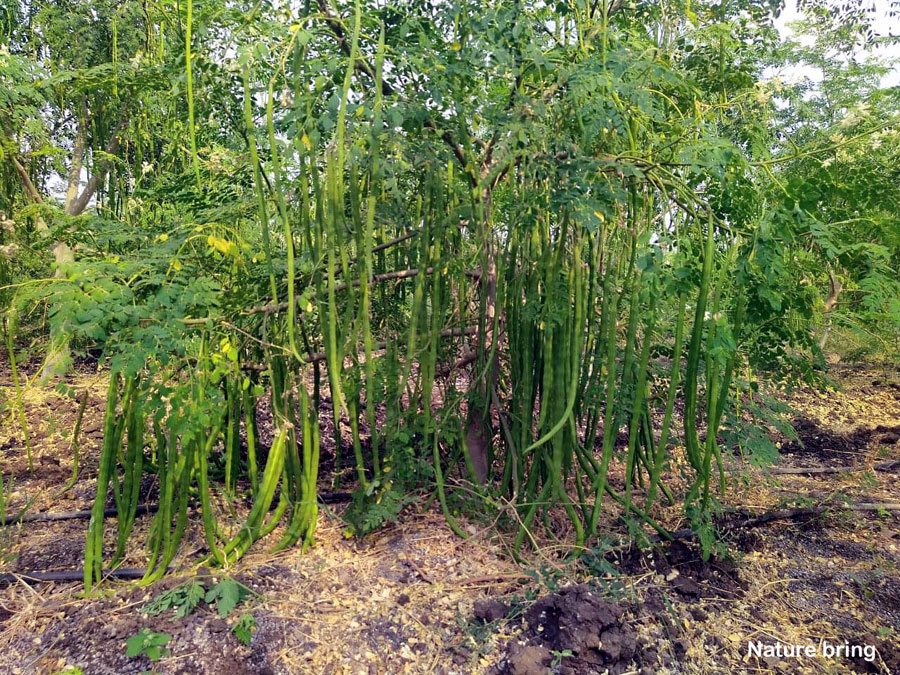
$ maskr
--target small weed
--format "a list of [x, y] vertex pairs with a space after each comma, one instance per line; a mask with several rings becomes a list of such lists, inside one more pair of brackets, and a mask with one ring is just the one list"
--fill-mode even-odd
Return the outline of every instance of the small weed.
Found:
[[250, 645], [254, 631], [257, 629], [257, 623], [254, 617], [251, 613], [244, 613], [234, 625], [232, 628], [232, 633], [236, 639], [246, 646]]
[[143, 628], [141, 631], [126, 640], [126, 656], [130, 657], [134, 657], [142, 655], [146, 656], [152, 661], [156, 661], [169, 654], [169, 651], [162, 646], [166, 644], [173, 638], [170, 634], [154, 632], [147, 628]]
[[543, 565], [539, 570], [528, 570], [524, 572], [538, 583], [544, 586], [549, 592], [556, 592], [560, 587], [560, 582], [565, 579], [562, 571]]
[[552, 668], [555, 668], [560, 665], [563, 659], [569, 657], [573, 656], [573, 652], [568, 649], [558, 651], [551, 651], [553, 658], [551, 665]]
[[208, 589], [201, 581], [191, 581], [164, 592], [159, 595], [141, 609], [142, 613], [150, 615], [158, 615], [174, 609], [172, 620], [185, 617], [193, 612], [199, 605], [202, 600], [209, 605], [215, 604], [217, 612], [221, 618], [225, 618], [240, 604], [253, 593], [248, 587], [228, 577], [224, 577], [214, 586]]
[[207, 591], [204, 599], [207, 604], [211, 604], [215, 603], [218, 614], [222, 618], [226, 617], [253, 592], [249, 588], [230, 578], [224, 577], [211, 589]]
[[203, 598], [206, 589], [202, 583], [196, 581], [192, 581], [164, 592], [159, 595], [141, 609], [142, 613], [150, 615], [159, 615], [170, 610], [174, 610], [173, 620], [185, 617], [193, 612]]

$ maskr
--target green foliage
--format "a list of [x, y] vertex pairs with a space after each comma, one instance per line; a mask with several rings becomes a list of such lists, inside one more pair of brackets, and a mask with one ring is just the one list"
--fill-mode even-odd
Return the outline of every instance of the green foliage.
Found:
[[[158, 615], [174, 610], [171, 620], [183, 618], [189, 615], [198, 607], [201, 601], [214, 606], [220, 618], [225, 619], [235, 611], [252, 593], [251, 589], [230, 578], [224, 577], [208, 590], [202, 581], [191, 581], [159, 594], [141, 609], [142, 614]], [[253, 634], [258, 626], [252, 613], [244, 612], [232, 627], [232, 633], [241, 643], [249, 646]], [[146, 639], [142, 644], [148, 649], [165, 643]], [[138, 649], [139, 639], [143, 632], [133, 637], [135, 649]], [[145, 650], [144, 653], [150, 656], [150, 652]], [[133, 649], [129, 641], [129, 650]]]
[[355, 492], [353, 502], [343, 515], [348, 524], [345, 530], [345, 536], [363, 536], [382, 528], [387, 525], [396, 522], [404, 506], [412, 501], [403, 492], [397, 489], [391, 483], [381, 487], [377, 481], [372, 481], [365, 490]]
[[249, 588], [228, 577], [223, 577], [216, 585], [207, 591], [204, 597], [205, 602], [210, 605], [215, 604], [218, 615], [222, 618], [226, 617], [230, 614], [252, 593]]
[[567, 648], [563, 650], [552, 650], [551, 652], [553, 659], [551, 663], [551, 667], [558, 667], [562, 662], [564, 658], [573, 657], [573, 652]]
[[165, 656], [170, 652], [163, 647], [173, 637], [169, 634], [154, 632], [147, 628], [142, 628], [139, 632], [126, 640], [126, 656], [130, 657], [145, 656], [152, 661], [156, 661]]
[[254, 617], [251, 613], [244, 613], [232, 627], [232, 633], [236, 639], [246, 646], [250, 645], [254, 632], [257, 628], [257, 623]]
[[621, 544], [617, 540], [602, 540], [583, 555], [580, 561], [588, 573], [593, 577], [592, 582], [606, 594], [615, 599], [623, 599], [629, 591], [629, 587], [615, 564], [609, 560], [615, 553], [615, 549]]
[[202, 583], [195, 581], [191, 581], [167, 591], [162, 592], [142, 608], [142, 614], [157, 615], [174, 610], [172, 620], [184, 617], [191, 614], [205, 596], [206, 589]]
[[744, 383], [738, 383], [739, 391], [743, 391], [741, 406], [730, 411], [720, 432], [725, 442], [725, 446], [737, 450], [742, 458], [752, 467], [763, 468], [773, 464], [779, 459], [779, 451], [771, 437], [776, 434], [789, 440], [795, 440], [799, 437], [789, 420], [794, 412], [790, 407], [770, 393], [761, 393], [755, 383], [744, 388]]
[[535, 582], [550, 592], [557, 592], [559, 588], [567, 583], [565, 578], [564, 573], [561, 569], [542, 564], [539, 568], [526, 570], [526, 574], [532, 578]]

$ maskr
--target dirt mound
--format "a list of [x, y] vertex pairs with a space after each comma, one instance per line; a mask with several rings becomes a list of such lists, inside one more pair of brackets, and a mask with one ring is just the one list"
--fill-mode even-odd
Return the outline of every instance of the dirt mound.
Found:
[[[711, 556], [708, 560], [704, 560], [698, 545], [677, 540], [657, 547], [650, 552], [634, 547], [627, 549], [619, 562], [619, 571], [627, 575], [639, 575], [651, 571], [665, 578], [674, 590], [686, 598], [739, 598], [744, 594], [745, 584], [740, 580], [737, 570], [731, 562]], [[754, 540], [749, 539], [743, 544], [752, 548], [755, 544]]]
[[851, 644], [868, 645], [873, 645], [878, 655], [874, 661], [868, 661], [864, 657], [856, 656], [849, 659], [854, 671], [860, 673], [900, 673], [900, 649], [886, 640], [871, 634], [862, 634], [852, 639]]
[[544, 675], [555, 660], [558, 664], [560, 673], [571, 675], [602, 672], [614, 674], [633, 670], [633, 661], [638, 649], [637, 635], [633, 627], [622, 619], [626, 608], [599, 595], [597, 589], [587, 584], [566, 587], [535, 602], [525, 613], [527, 627], [519, 641], [513, 644], [498, 671], [509, 675]]

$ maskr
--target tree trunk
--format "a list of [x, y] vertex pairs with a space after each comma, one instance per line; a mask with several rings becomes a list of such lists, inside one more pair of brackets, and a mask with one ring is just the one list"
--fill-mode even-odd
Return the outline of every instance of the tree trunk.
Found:
[[[67, 189], [63, 212], [68, 216], [78, 216], [84, 212], [93, 196], [102, 184], [109, 170], [109, 162], [104, 159], [96, 164], [93, 172], [83, 189], [79, 192], [81, 174], [87, 145], [87, 130], [89, 115], [86, 99], [82, 99], [82, 109], [77, 128], [71, 161], [67, 174]], [[71, 359], [68, 337], [63, 335], [51, 336], [51, 342], [38, 379], [39, 384], [45, 385], [52, 380], [65, 374]], [[56, 277], [63, 276], [65, 266], [75, 261], [74, 252], [64, 240], [57, 240], [51, 250], [56, 266]], [[17, 158], [13, 157], [13, 162], [23, 184], [26, 193], [32, 201], [39, 204], [45, 201], [32, 182], [25, 167]], [[106, 156], [116, 155], [120, 145], [120, 134], [127, 121], [127, 114], [124, 110], [120, 120], [104, 150]], [[36, 221], [36, 228], [41, 236], [50, 236], [50, 231], [43, 219], [39, 215]]]
[[493, 345], [497, 298], [497, 263], [491, 223], [491, 191], [486, 188], [483, 192], [483, 209], [480, 232], [484, 254], [483, 273], [481, 279], [481, 290], [484, 301], [484, 312], [476, 350], [482, 356], [476, 360], [469, 392], [469, 404], [465, 444], [477, 481], [483, 484], [489, 480], [493, 453], [493, 431], [491, 423], [491, 392], [497, 376], [497, 355]]
[[[84, 163], [85, 144], [87, 117], [87, 106], [86, 99], [82, 97], [82, 110], [77, 127], [72, 156], [67, 175], [67, 188], [64, 209], [65, 215], [78, 215], [72, 211], [79, 197], [80, 176]], [[65, 374], [71, 361], [70, 346], [68, 336], [62, 335], [51, 335], [51, 339], [45, 359], [42, 365], [38, 382], [42, 386]], [[66, 266], [74, 262], [74, 253], [68, 244], [61, 239], [56, 241], [51, 249], [56, 267], [55, 274], [57, 278], [64, 276]]]
[[824, 351], [831, 328], [828, 318], [837, 306], [839, 296], [842, 290], [842, 282], [836, 276], [833, 271], [829, 271], [830, 291], [824, 302], [823, 315], [823, 323], [825, 323], [825, 327], [818, 342], [819, 349]]

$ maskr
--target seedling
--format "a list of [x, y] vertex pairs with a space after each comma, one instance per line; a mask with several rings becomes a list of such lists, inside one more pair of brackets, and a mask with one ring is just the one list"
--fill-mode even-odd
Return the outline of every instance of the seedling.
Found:
[[169, 650], [162, 647], [171, 640], [172, 636], [165, 633], [156, 633], [145, 627], [141, 631], [126, 640], [126, 656], [130, 657], [145, 656], [152, 661], [156, 661], [169, 654]]

